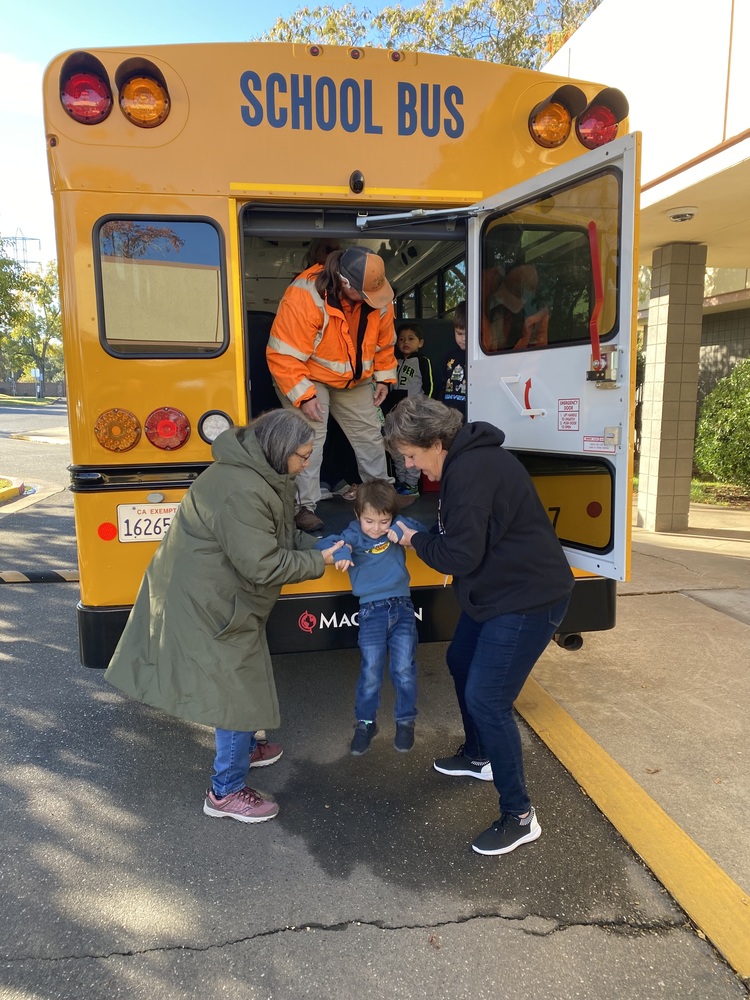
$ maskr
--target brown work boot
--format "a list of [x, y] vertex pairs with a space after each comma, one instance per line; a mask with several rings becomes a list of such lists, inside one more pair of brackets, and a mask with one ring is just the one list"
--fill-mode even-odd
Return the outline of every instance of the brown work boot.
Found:
[[322, 528], [324, 524], [323, 520], [317, 516], [312, 509], [306, 507], [302, 507], [295, 513], [295, 524], [300, 530], [308, 532], [313, 532]]
[[399, 510], [403, 510], [405, 508], [410, 506], [419, 499], [419, 495], [417, 492], [416, 494], [408, 495], [397, 494], [397, 505]]

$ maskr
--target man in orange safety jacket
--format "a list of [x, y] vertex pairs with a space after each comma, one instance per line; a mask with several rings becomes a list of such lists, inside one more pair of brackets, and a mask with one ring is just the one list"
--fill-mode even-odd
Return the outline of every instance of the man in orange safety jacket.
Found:
[[300, 530], [315, 531], [324, 525], [314, 510], [321, 497], [320, 472], [329, 414], [333, 415], [353, 447], [361, 480], [384, 479], [390, 483], [378, 409], [396, 375], [393, 291], [385, 276], [383, 259], [360, 246], [330, 253], [324, 265], [313, 265], [295, 278], [282, 298], [268, 341], [267, 362], [283, 407], [296, 408], [313, 424], [314, 446], [309, 462], [297, 478], [297, 501], [295, 521]]

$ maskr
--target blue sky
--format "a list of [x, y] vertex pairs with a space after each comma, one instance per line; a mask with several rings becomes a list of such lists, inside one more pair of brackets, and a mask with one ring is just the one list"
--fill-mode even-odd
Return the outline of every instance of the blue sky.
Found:
[[[269, 29], [278, 17], [284, 17], [305, 4], [296, 0], [156, 0], [150, 3], [87, 3], [71, 5], [58, 0], [0, 0], [0, 91], [4, 96], [0, 111], [0, 235], [5, 237], [26, 236], [28, 262], [45, 261], [56, 258], [53, 216], [47, 170], [40, 84], [44, 68], [55, 55], [70, 48], [224, 41], [243, 41]], [[354, 7], [379, 9], [388, 4], [375, 0], [354, 0]], [[416, 6], [418, 0], [399, 0], [404, 7]]]

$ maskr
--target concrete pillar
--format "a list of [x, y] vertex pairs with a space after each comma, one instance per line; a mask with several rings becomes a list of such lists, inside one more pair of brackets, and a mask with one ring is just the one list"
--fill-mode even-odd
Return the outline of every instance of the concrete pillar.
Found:
[[652, 260], [653, 269], [647, 332], [637, 519], [638, 526], [656, 532], [685, 531], [688, 526], [693, 457], [706, 255], [706, 245], [676, 243], [655, 250]]

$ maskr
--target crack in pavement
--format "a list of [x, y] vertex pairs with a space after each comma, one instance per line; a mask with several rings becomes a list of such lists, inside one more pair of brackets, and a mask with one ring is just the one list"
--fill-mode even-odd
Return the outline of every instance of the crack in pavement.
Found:
[[690, 922], [683, 917], [675, 920], [629, 921], [625, 919], [580, 921], [561, 921], [539, 914], [527, 914], [521, 917], [503, 916], [497, 913], [480, 913], [434, 923], [422, 924], [389, 924], [382, 921], [350, 920], [332, 924], [325, 924], [313, 922], [270, 929], [230, 940], [203, 945], [172, 945], [133, 950], [63, 955], [48, 957], [30, 955], [18, 957], [2, 956], [0, 961], [9, 965], [31, 962], [46, 963], [87, 960], [101, 960], [177, 952], [205, 953], [266, 938], [290, 933], [295, 934], [317, 931], [338, 933], [354, 927], [369, 927], [392, 932], [415, 930], [433, 931], [481, 920], [500, 920], [509, 924], [519, 924], [536, 920], [552, 926], [520, 928], [523, 933], [533, 937], [545, 938], [558, 933], [582, 927], [593, 927], [620, 935], [636, 935], [644, 933], [668, 933], [674, 930], [687, 929], [694, 931]]

